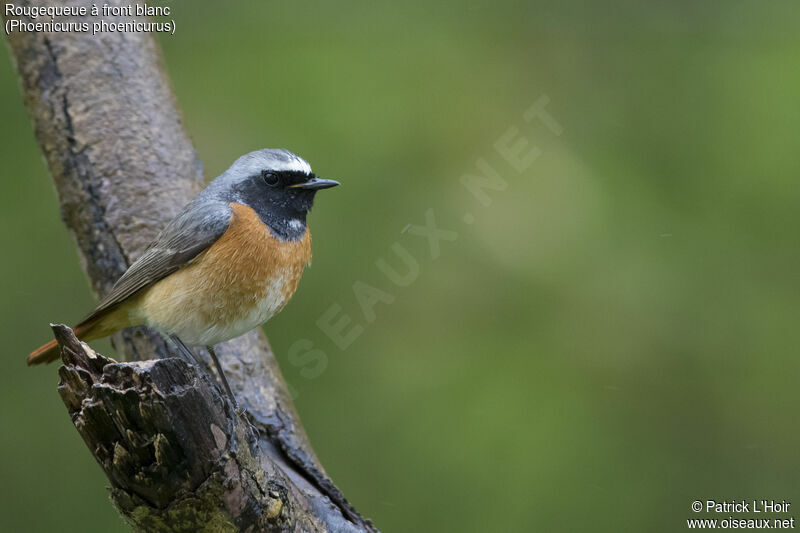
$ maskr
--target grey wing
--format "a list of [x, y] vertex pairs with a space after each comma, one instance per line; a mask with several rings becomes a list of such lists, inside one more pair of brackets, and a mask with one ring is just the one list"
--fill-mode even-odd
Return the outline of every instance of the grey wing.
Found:
[[133, 263], [111, 289], [85, 321], [91, 319], [184, 266], [214, 243], [228, 228], [233, 211], [228, 202], [191, 202], [178, 216], [172, 220], [148, 247], [140, 258]]

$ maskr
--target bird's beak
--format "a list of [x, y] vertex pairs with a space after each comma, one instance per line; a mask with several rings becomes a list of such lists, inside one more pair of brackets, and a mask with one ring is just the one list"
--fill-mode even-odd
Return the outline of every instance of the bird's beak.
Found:
[[334, 180], [317, 178], [318, 177], [311, 177], [308, 181], [290, 186], [290, 188], [299, 188], [303, 189], [316, 190], [329, 188], [334, 187], [340, 185], [340, 183]]

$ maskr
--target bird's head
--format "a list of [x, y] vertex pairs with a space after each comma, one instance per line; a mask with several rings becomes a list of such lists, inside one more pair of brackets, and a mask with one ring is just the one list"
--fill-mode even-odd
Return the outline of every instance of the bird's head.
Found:
[[319, 190], [340, 185], [337, 181], [319, 178], [313, 173], [308, 162], [285, 149], [264, 149], [246, 154], [235, 161], [231, 167], [210, 185], [217, 193], [230, 202], [242, 203], [253, 208], [274, 233], [284, 238], [299, 238], [305, 231], [305, 221], [307, 213], [311, 210], [315, 194]]

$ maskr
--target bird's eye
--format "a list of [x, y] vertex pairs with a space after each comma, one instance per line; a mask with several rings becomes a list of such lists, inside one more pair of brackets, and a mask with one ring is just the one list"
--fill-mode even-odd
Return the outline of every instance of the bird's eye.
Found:
[[277, 174], [272, 172], [266, 171], [262, 171], [262, 178], [266, 184], [272, 187], [276, 186], [279, 182], [279, 178]]

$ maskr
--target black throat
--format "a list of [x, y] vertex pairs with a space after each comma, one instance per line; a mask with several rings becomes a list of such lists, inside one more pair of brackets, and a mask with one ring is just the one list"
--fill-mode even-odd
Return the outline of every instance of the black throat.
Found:
[[252, 208], [274, 236], [285, 241], [297, 241], [303, 238], [307, 230], [306, 217], [312, 206], [315, 191], [297, 188], [271, 187], [264, 182], [259, 176], [240, 182], [230, 191], [228, 201], [241, 203]]

